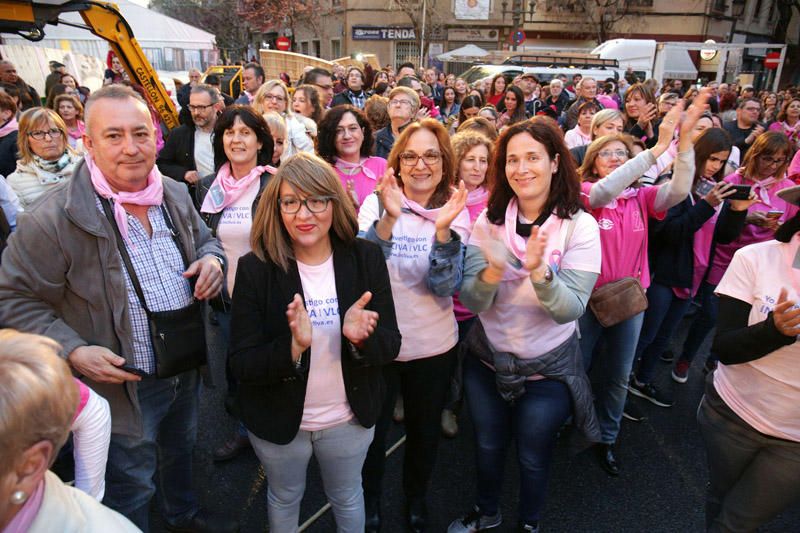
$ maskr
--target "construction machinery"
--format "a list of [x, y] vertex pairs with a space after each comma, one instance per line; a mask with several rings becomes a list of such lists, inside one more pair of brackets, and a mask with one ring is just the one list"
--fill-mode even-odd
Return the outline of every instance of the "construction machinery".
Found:
[[[84, 1], [72, 0], [21, 1], [13, 0], [0, 0], [0, 33], [13, 33], [35, 42], [44, 38], [47, 24], [62, 24], [82, 28], [107, 41], [111, 49], [117, 56], [132, 81], [142, 86], [150, 103], [158, 114], [163, 124], [169, 129], [179, 126], [177, 111], [166, 90], [160, 82], [156, 73], [137, 41], [130, 26], [120, 12], [117, 5], [109, 2], [93, 0]], [[79, 25], [59, 18], [63, 13], [78, 12], [85, 24]]]

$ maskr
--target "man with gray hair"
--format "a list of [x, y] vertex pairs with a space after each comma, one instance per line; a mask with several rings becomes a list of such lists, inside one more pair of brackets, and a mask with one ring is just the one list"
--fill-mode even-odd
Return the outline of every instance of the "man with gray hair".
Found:
[[72, 371], [108, 401], [112, 412], [112, 433], [107, 466], [105, 504], [130, 519], [138, 528], [148, 532], [150, 504], [158, 482], [160, 506], [169, 531], [233, 532], [239, 527], [233, 520], [202, 510], [192, 485], [192, 456], [196, 441], [202, 342], [195, 345], [184, 365], [167, 372], [164, 367], [191, 339], [166, 343], [174, 334], [163, 327], [166, 317], [178, 315], [203, 339], [198, 300], [214, 298], [222, 287], [225, 254], [195, 210], [184, 185], [163, 178], [155, 165], [156, 152], [155, 133], [148, 106], [130, 87], [111, 84], [93, 93], [87, 102], [83, 140], [87, 152], [72, 176], [19, 217], [16, 231], [11, 236], [0, 267], [0, 323], [27, 332], [45, 335], [57, 341]]
[[558, 78], [553, 78], [549, 84], [550, 94], [544, 100], [544, 106], [554, 106], [557, 114], [560, 117], [567, 107], [569, 103], [569, 98], [568, 94], [564, 89], [563, 81]]
[[186, 183], [189, 187], [192, 198], [195, 184], [204, 177], [214, 172], [214, 153], [212, 143], [212, 135], [217, 118], [222, 109], [222, 100], [216, 88], [203, 84], [199, 84], [192, 88], [187, 106], [191, 114], [191, 121], [178, 127], [171, 132], [157, 159], [157, 165], [161, 172], [177, 181]]

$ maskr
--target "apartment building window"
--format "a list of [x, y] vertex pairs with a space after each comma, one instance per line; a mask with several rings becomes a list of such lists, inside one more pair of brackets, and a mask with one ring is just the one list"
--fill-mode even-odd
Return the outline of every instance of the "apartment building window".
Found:
[[321, 44], [320, 40], [313, 40], [312, 43], [312, 51], [313, 49], [312, 55], [318, 58], [321, 57]]
[[629, 7], [653, 7], [653, 4], [654, 0], [627, 0], [627, 3]]
[[338, 39], [331, 39], [331, 59], [336, 59], [342, 57], [341, 48], [341, 41]]
[[419, 50], [416, 41], [396, 41], [394, 44], [395, 55], [394, 53], [394, 65], [398, 65], [407, 62], [411, 62], [415, 64], [419, 63]]
[[307, 41], [303, 41], [302, 43], [301, 41], [301, 53], [305, 55], [309, 55], [309, 44]]

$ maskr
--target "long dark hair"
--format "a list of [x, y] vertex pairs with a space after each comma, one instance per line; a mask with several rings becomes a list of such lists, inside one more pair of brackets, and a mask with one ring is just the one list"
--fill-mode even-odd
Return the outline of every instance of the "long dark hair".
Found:
[[[515, 95], [517, 102], [515, 109], [509, 120], [509, 124], [513, 124], [522, 121], [526, 120], [527, 117], [525, 107], [525, 99], [524, 94], [519, 87], [512, 85], [506, 89], [505, 93], [511, 92]], [[505, 94], [502, 102], [505, 104]], [[507, 108], [505, 112], [509, 112]]]
[[534, 118], [511, 125], [502, 132], [495, 145], [492, 161], [488, 170], [489, 175], [488, 180], [490, 192], [487, 208], [487, 218], [492, 224], [501, 225], [505, 223], [505, 213], [510, 200], [516, 196], [508, 181], [505, 171], [508, 142], [517, 134], [527, 134], [544, 146], [550, 159], [554, 160], [558, 156], [558, 168], [552, 177], [548, 197], [542, 211], [548, 213], [555, 211], [558, 217], [564, 219], [569, 218], [581, 209], [580, 194], [580, 181], [574, 160], [563, 139], [563, 135], [555, 122], [545, 117], [534, 117]]
[[364, 113], [357, 108], [351, 105], [339, 105], [328, 110], [319, 124], [317, 140], [318, 142], [317, 151], [318, 155], [331, 164], [333, 164], [337, 156], [335, 145], [336, 135], [336, 131], [342, 119], [347, 112], [352, 114], [363, 131], [363, 141], [360, 148], [360, 155], [363, 157], [370, 157], [373, 141], [372, 132], [372, 128], [369, 121]]
[[[471, 108], [476, 107], [479, 109], [483, 107], [483, 103], [481, 99], [476, 95], [467, 95], [462, 101], [460, 105], [458, 120], [458, 123], [461, 124], [467, 120], [467, 118], [464, 113], [464, 108]], [[524, 103], [523, 106], [524, 109]]]
[[775, 240], [785, 243], [790, 242], [795, 234], [800, 231], [800, 211], [796, 215], [779, 226], [775, 233]]
[[224, 149], [223, 139], [225, 131], [232, 127], [237, 116], [248, 127], [254, 131], [258, 140], [262, 145], [257, 156], [257, 166], [271, 165], [274, 145], [270, 131], [264, 118], [256, 113], [250, 106], [236, 104], [226, 108], [217, 120], [215, 125], [213, 138], [214, 160], [215, 171], [219, 171], [220, 167], [229, 161]]
[[[712, 154], [724, 151], [730, 152], [732, 147], [732, 142], [730, 136], [724, 129], [718, 128], [708, 128], [701, 133], [697, 138], [694, 144], [695, 158], [695, 172], [694, 183], [703, 178], [702, 174], [707, 161]], [[714, 175], [708, 177], [717, 182], [724, 178], [725, 168], [724, 163], [719, 170]]]

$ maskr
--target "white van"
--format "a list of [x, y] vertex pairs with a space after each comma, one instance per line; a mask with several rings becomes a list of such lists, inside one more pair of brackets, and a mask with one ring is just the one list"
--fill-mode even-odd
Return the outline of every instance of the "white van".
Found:
[[522, 73], [533, 73], [541, 83], [545, 84], [558, 75], [563, 74], [570, 80], [576, 74], [580, 74], [584, 77], [592, 77], [599, 81], [609, 78], [617, 79], [624, 75], [624, 71], [617, 68], [605, 68], [601, 69], [587, 68], [524, 66], [505, 64], [497, 65], [487, 64], [472, 66], [459, 76], [471, 84], [481, 80], [488, 82], [498, 73], [502, 73], [509, 82]]

